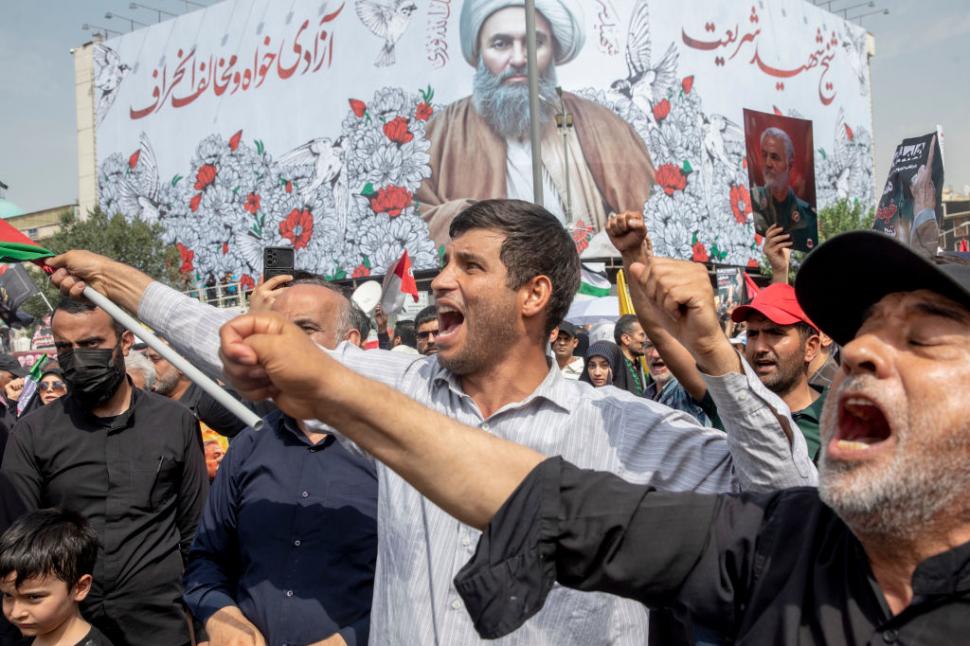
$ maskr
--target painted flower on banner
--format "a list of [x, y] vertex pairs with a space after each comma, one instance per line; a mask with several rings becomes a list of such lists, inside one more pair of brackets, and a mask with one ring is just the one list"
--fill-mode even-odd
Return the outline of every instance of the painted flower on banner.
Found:
[[731, 208], [736, 221], [740, 224], [746, 224], [752, 212], [749, 189], [741, 185], [733, 185], [730, 190], [730, 198]]
[[657, 168], [656, 173], [656, 183], [668, 196], [672, 196], [675, 191], [681, 191], [686, 187], [687, 179], [679, 167], [673, 164], [664, 164]]
[[[163, 225], [164, 241], [177, 245], [183, 271], [194, 272], [199, 281], [229, 273], [252, 280], [262, 272], [262, 252], [266, 246], [293, 246], [298, 267], [337, 279], [348, 277], [362, 266], [380, 274], [407, 249], [416, 270], [437, 267], [437, 258], [424, 221], [419, 217], [413, 196], [422, 180], [430, 175], [426, 122], [434, 112], [431, 87], [412, 94], [397, 88], [380, 88], [370, 99], [350, 98], [339, 136], [315, 139], [272, 156], [259, 138], [244, 130], [207, 136], [198, 143], [188, 167], [169, 178], [151, 178], [157, 185], [158, 219]], [[140, 148], [131, 153], [108, 155], [99, 168], [100, 206], [109, 213], [121, 212], [131, 219], [146, 216], [131, 206], [133, 188], [146, 182], [146, 151]]]
[[308, 209], [293, 209], [287, 217], [279, 225], [280, 234], [290, 242], [295, 250], [301, 249], [307, 246], [313, 234], [314, 221], [312, 215]]

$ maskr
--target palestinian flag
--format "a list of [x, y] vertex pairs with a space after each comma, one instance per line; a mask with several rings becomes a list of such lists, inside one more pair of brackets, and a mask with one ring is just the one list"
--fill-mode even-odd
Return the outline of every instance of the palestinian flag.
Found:
[[602, 263], [583, 263], [581, 267], [581, 282], [578, 294], [595, 297], [605, 297], [610, 296], [611, 288], [611, 284], [605, 272], [605, 265]]
[[382, 287], [381, 304], [385, 314], [389, 315], [399, 311], [403, 308], [405, 294], [410, 294], [416, 303], [418, 299], [418, 290], [413, 274], [412, 265], [406, 248], [402, 255], [386, 273]]
[[44, 366], [47, 362], [47, 355], [41, 355], [39, 359], [35, 362], [27, 376], [23, 389], [17, 403], [17, 413], [18, 417], [21, 415], [35, 395], [42, 375]]
[[54, 253], [38, 245], [20, 231], [5, 221], [0, 219], [0, 262], [7, 263], [31, 261], [45, 267], [43, 259], [54, 256]]

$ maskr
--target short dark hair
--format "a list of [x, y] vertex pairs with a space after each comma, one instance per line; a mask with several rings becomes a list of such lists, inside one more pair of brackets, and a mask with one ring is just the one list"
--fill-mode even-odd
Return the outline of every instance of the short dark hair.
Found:
[[620, 317], [617, 321], [614, 328], [614, 340], [617, 345], [622, 347], [621, 339], [623, 335], [630, 334], [634, 324], [639, 324], [638, 316], [632, 314], [628, 314]]
[[[78, 300], [66, 296], [62, 296], [52, 312], [51, 320], [53, 321], [54, 315], [59, 311], [64, 311], [70, 314], [77, 314], [90, 313], [100, 309], [97, 305], [86, 299]], [[109, 316], [114, 330], [116, 334], [116, 338], [120, 341], [122, 335], [126, 329], [123, 325]]]
[[0, 537], [0, 578], [5, 578], [12, 573], [16, 573], [16, 584], [18, 588], [26, 580], [37, 577], [52, 576], [72, 587], [86, 574], [93, 574], [98, 548], [98, 539], [94, 530], [85, 518], [76, 512], [57, 508], [51, 508], [31, 512], [17, 519]]
[[515, 290], [539, 275], [547, 276], [552, 284], [552, 293], [547, 309], [545, 332], [548, 333], [562, 321], [579, 288], [580, 280], [580, 262], [573, 240], [559, 220], [543, 207], [522, 200], [494, 199], [476, 202], [460, 213], [451, 223], [448, 234], [454, 239], [471, 230], [484, 229], [499, 231], [506, 236], [501, 246], [500, 257], [508, 272], [508, 287]]
[[792, 325], [796, 328], [797, 332], [798, 331], [801, 343], [805, 343], [809, 337], [819, 334], [819, 331], [807, 323], [799, 321]]
[[435, 305], [429, 305], [418, 312], [414, 320], [415, 328], [418, 328], [430, 321], [437, 320], [437, 313]]
[[394, 333], [395, 337], [399, 337], [402, 344], [415, 348], [417, 347], [416, 327], [414, 321], [408, 320], [398, 320], [395, 326]]

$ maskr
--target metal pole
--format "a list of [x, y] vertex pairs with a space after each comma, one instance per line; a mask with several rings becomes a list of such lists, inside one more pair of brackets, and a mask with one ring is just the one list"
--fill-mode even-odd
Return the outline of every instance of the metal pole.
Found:
[[533, 192], [534, 202], [540, 206], [544, 205], [542, 180], [541, 140], [540, 125], [539, 82], [539, 72], [537, 68], [535, 4], [535, 0], [525, 0], [527, 43], [527, 65], [529, 96], [530, 137], [533, 177]]
[[230, 395], [207, 376], [149, 331], [136, 320], [105, 296], [91, 287], [86, 285], [83, 296], [105, 311], [114, 319], [133, 332], [192, 381], [248, 426], [258, 430], [262, 427], [262, 421], [258, 416], [239, 401]]

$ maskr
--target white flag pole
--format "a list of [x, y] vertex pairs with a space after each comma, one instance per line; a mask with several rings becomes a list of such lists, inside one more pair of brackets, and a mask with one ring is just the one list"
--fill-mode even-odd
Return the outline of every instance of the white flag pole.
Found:
[[261, 418], [236, 399], [143, 326], [134, 318], [102, 294], [91, 287], [86, 285], [83, 295], [136, 335], [211, 396], [218, 402], [248, 426], [258, 430], [263, 426]]

